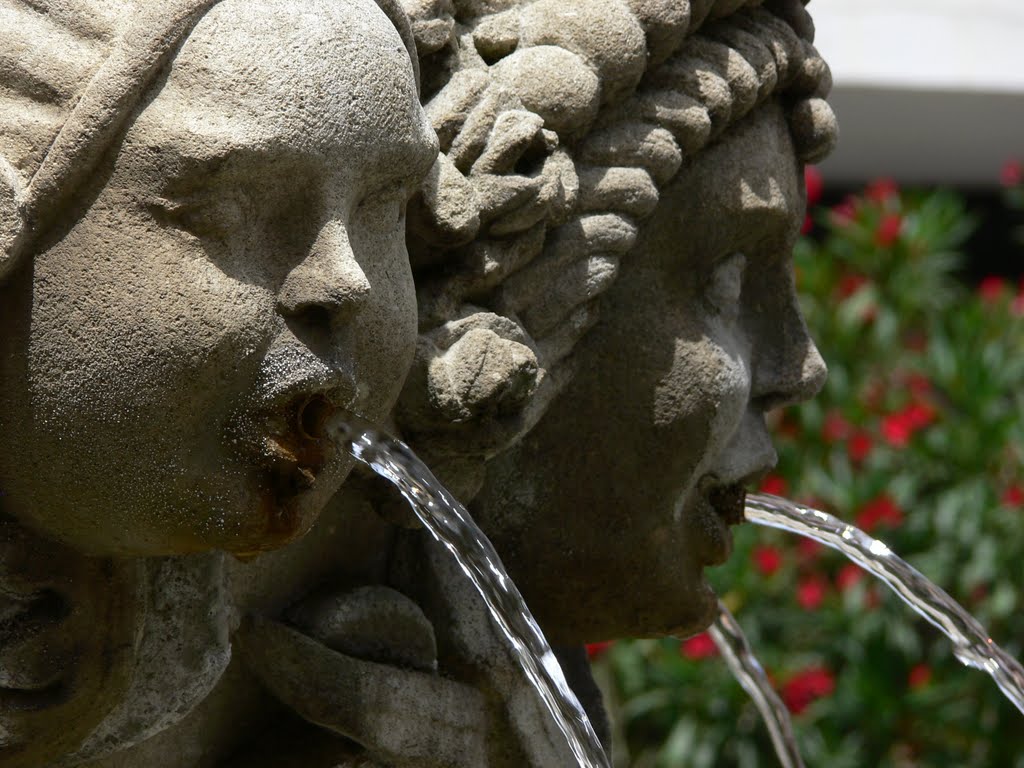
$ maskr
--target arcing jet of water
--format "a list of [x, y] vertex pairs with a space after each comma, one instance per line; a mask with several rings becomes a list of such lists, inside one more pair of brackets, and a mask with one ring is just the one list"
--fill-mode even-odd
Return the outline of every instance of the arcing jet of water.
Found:
[[912, 608], [941, 631], [952, 641], [954, 654], [963, 664], [987, 672], [1011, 702], [1024, 714], [1024, 668], [991, 639], [982, 625], [944, 591], [895, 554], [882, 542], [869, 536], [861, 530], [826, 513], [779, 497], [763, 494], [752, 494], [747, 497], [745, 513], [746, 519], [757, 524], [796, 533], [838, 550], [852, 561], [883, 581]]
[[731, 672], [751, 697], [769, 731], [777, 755], [784, 768], [805, 768], [794, 735], [788, 710], [775, 692], [762, 666], [753, 654], [748, 642], [739, 625], [726, 606], [719, 600], [719, 612], [709, 632]]
[[483, 598], [493, 619], [511, 645], [518, 661], [557, 725], [566, 738], [580, 768], [609, 768], [608, 759], [583, 709], [568, 684], [555, 656], [515, 585], [505, 571], [492, 545], [461, 504], [437, 481], [429, 470], [405, 444], [359, 418], [338, 412], [324, 420], [318, 431], [349, 450], [355, 458], [395, 485], [430, 533], [450, 551]]

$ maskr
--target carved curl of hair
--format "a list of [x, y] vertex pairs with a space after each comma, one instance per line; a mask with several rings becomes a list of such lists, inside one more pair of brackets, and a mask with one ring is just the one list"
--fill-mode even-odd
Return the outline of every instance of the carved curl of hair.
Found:
[[408, 439], [427, 456], [443, 480], [467, 501], [477, 491], [486, 459], [507, 448], [533, 426], [572, 374], [571, 350], [597, 319], [598, 299], [616, 277], [619, 259], [633, 247], [638, 229], [684, 161], [721, 136], [729, 126], [770, 98], [784, 104], [799, 158], [813, 163], [831, 151], [837, 136], [835, 118], [824, 99], [832, 85], [829, 70], [812, 45], [814, 28], [801, 0], [601, 0], [519, 2], [515, 0], [404, 0], [421, 58], [427, 111], [439, 135], [443, 155], [410, 212], [409, 237], [418, 287], [421, 332], [416, 363], [400, 399], [397, 418]]

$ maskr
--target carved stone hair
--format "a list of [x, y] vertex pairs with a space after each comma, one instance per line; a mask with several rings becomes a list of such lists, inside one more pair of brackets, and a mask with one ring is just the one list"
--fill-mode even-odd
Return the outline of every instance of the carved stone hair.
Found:
[[139, 4], [135, 14], [116, 13], [113, 5], [42, 1], [5, 3], [5, 21], [1, 28], [0, 69], [3, 73], [0, 119], [3, 127], [0, 149], [0, 280], [7, 275], [45, 225], [52, 211], [71, 196], [91, 171], [149, 84], [198, 19], [217, 0], [181, 0], [158, 4]]
[[397, 415], [405, 434], [465, 501], [476, 492], [485, 459], [503, 450], [533, 426], [572, 374], [570, 351], [597, 319], [598, 299], [616, 277], [619, 259], [633, 247], [638, 229], [684, 161], [762, 103], [776, 99], [785, 106], [797, 155], [805, 162], [815, 162], [831, 150], [838, 134], [834, 116], [823, 98], [831, 88], [831, 73], [812, 45], [814, 27], [800, 0], [598, 0], [517, 2], [513, 0], [404, 0], [421, 58], [427, 111], [441, 140], [442, 158], [409, 215], [410, 245], [417, 277], [421, 334], [416, 364], [405, 387]]

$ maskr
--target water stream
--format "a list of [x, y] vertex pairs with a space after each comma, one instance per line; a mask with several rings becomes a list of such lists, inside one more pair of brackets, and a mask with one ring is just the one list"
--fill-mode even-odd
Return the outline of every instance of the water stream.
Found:
[[719, 601], [719, 612], [713, 624], [708, 630], [731, 672], [751, 697], [769, 731], [777, 755], [784, 768], [805, 768], [795, 738], [788, 710], [774, 690], [760, 662], [756, 659], [742, 630], [726, 606]]
[[940, 630], [952, 641], [954, 655], [964, 665], [988, 672], [1005, 695], [1024, 714], [1024, 667], [991, 639], [982, 625], [944, 591], [895, 554], [882, 542], [869, 536], [859, 529], [824, 512], [767, 494], [752, 494], [747, 497], [745, 514], [748, 521], [802, 535], [839, 551], [856, 564], [883, 581], [913, 609]]
[[405, 444], [368, 423], [348, 414], [337, 413], [323, 422], [322, 433], [332, 440], [345, 446], [355, 458], [395, 485], [431, 534], [449, 550], [485, 601], [492, 618], [511, 645], [518, 661], [567, 741], [581, 768], [609, 768], [609, 761], [585, 713], [568, 684], [555, 656], [513, 582], [506, 573], [492, 545], [464, 508], [434, 477], [429, 470]]

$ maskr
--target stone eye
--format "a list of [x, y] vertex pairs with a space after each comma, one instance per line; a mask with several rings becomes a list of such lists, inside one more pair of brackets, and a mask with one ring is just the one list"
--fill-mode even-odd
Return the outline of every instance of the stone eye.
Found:
[[157, 219], [168, 225], [188, 232], [200, 238], [224, 239], [234, 231], [245, 225], [250, 218], [251, 206], [246, 198], [240, 193], [225, 193], [221, 192], [215, 195], [205, 195], [179, 202], [162, 198], [149, 205]]
[[739, 304], [742, 292], [743, 276], [746, 265], [746, 257], [741, 253], [734, 253], [717, 261], [712, 270], [705, 293], [705, 298], [713, 313], [730, 322], [737, 317], [739, 310]]

